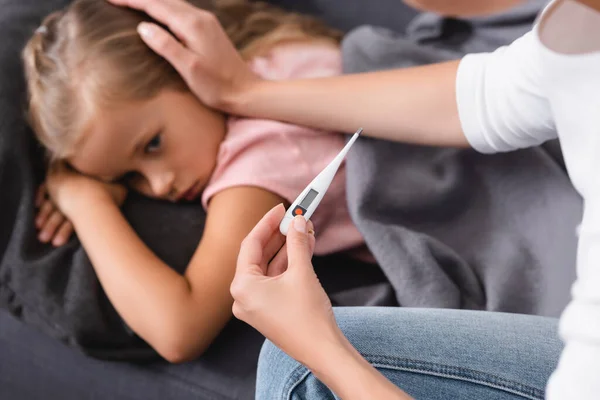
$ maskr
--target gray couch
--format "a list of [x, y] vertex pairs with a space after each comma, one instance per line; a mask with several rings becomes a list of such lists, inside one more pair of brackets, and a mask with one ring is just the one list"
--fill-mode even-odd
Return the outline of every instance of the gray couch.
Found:
[[[58, 251], [36, 243], [33, 227], [33, 192], [43, 176], [40, 160], [40, 152], [24, 122], [22, 110], [24, 86], [18, 54], [26, 38], [48, 12], [65, 4], [66, 0], [5, 0], [0, 3], [0, 137], [0, 400], [73, 399], [253, 399], [256, 361], [263, 338], [247, 325], [235, 320], [230, 323], [207, 353], [197, 361], [181, 365], [171, 365], [156, 358], [148, 348], [125, 329], [99, 288], [84, 253], [76, 240]], [[135, 228], [143, 232], [143, 238], [161, 257], [179, 269], [185, 265], [202, 231], [203, 213], [198, 206], [174, 207], [133, 196], [125, 206], [125, 212]], [[273, 2], [321, 15], [333, 25], [346, 30], [360, 24], [375, 24], [401, 31], [415, 14], [399, 0], [317, 0], [298, 2], [285, 0]], [[377, 268], [366, 269], [339, 256], [314, 260], [324, 285], [330, 294], [349, 293], [356, 287], [381, 283], [386, 279]], [[173, 237], [188, 238], [173, 249]]]

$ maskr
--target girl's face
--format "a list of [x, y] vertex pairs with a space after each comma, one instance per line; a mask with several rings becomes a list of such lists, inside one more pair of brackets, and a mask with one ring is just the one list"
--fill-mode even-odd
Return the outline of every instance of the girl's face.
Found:
[[119, 105], [98, 112], [85, 129], [75, 155], [67, 160], [78, 172], [109, 182], [123, 179], [128, 186], [150, 197], [176, 202], [182, 200], [190, 201], [197, 198], [207, 183], [215, 166], [219, 147], [225, 135], [225, 119], [223, 115], [204, 106], [193, 94], [164, 90], [152, 99]]

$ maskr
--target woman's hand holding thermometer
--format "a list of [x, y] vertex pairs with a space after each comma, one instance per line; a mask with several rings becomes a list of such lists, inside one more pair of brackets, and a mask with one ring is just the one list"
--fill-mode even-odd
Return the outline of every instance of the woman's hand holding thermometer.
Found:
[[310, 219], [315, 210], [328, 189], [336, 173], [350, 148], [362, 132], [361, 127], [352, 137], [340, 152], [328, 165], [320, 174], [316, 176], [313, 180], [301, 193], [291, 205], [286, 212], [280, 224], [280, 231], [283, 235], [287, 235], [288, 228], [295, 216], [299, 215], [303, 216], [306, 220]]

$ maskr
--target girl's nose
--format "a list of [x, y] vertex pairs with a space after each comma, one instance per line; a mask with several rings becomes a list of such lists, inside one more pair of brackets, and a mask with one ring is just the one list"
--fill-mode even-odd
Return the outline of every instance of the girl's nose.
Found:
[[152, 191], [156, 197], [163, 198], [167, 197], [172, 191], [173, 187], [174, 175], [170, 173], [164, 173], [162, 174], [158, 174], [153, 177], [149, 180], [151, 187]]

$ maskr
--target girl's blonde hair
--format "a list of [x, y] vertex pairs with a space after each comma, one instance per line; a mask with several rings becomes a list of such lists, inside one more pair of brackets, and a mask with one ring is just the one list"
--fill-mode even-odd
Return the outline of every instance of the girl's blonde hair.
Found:
[[[137, 25], [143, 21], [154, 21], [144, 13], [112, 5], [105, 0], [76, 0], [65, 9], [48, 15], [25, 47], [22, 54], [28, 90], [28, 118], [35, 134], [48, 151], [51, 159], [64, 159], [73, 153], [86, 123], [98, 107], [105, 107], [118, 102], [150, 99], [164, 89], [187, 91], [187, 85], [172, 66], [146, 46], [137, 33]], [[189, 0], [196, 6], [214, 13], [242, 55], [249, 58], [283, 41], [313, 38], [324, 38], [339, 41], [342, 34], [311, 17], [288, 12], [266, 3], [243, 0]]]

